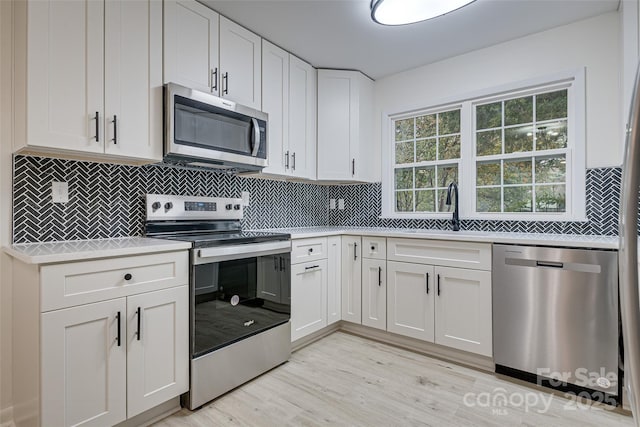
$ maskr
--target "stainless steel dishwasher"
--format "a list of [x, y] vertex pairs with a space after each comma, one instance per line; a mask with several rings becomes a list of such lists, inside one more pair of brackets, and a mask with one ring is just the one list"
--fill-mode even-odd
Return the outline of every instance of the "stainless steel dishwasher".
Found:
[[613, 251], [520, 246], [512, 245], [493, 245], [493, 329], [494, 357], [497, 372], [565, 390], [592, 390], [592, 396], [618, 399], [620, 391], [619, 377], [619, 325], [617, 252]]

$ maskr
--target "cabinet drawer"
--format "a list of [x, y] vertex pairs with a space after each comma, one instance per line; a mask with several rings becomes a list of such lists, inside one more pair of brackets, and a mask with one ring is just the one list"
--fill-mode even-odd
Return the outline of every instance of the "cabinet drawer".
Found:
[[121, 297], [144, 292], [188, 284], [188, 251], [180, 251], [156, 254], [48, 265], [41, 268], [41, 308], [42, 312]]
[[386, 238], [382, 237], [368, 237], [364, 236], [362, 239], [362, 257], [366, 258], [384, 260], [386, 259]]
[[323, 259], [327, 259], [327, 238], [311, 238], [309, 239], [292, 240], [292, 244], [291, 263], [294, 264]]
[[393, 261], [427, 264], [450, 267], [455, 267], [491, 271], [491, 244], [485, 243], [432, 240], [410, 239], [398, 238], [400, 239], [387, 239], [387, 259]]

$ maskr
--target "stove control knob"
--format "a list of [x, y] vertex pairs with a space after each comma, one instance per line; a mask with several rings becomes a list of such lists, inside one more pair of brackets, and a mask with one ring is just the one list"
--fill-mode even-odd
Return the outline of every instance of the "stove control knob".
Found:
[[171, 202], [166, 202], [164, 206], [167, 211], [173, 208], [173, 203]]
[[232, 208], [232, 204], [226, 204], [225, 207], [226, 210], [231, 210]]
[[235, 204], [234, 206], [234, 210], [239, 210], [241, 209], [241, 205], [239, 204]]
[[161, 205], [161, 203], [157, 201], [152, 204], [152, 208], [154, 211], [160, 209]]

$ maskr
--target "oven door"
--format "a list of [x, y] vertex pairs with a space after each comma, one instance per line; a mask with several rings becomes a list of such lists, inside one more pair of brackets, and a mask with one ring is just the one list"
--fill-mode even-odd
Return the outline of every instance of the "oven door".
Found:
[[197, 249], [192, 249], [191, 311], [191, 346], [193, 359], [235, 342], [285, 323], [290, 320], [290, 241], [260, 243]]

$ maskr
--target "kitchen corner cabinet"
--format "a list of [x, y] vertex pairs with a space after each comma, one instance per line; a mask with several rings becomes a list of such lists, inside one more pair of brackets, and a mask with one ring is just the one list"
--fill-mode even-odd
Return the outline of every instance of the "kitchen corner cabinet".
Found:
[[362, 240], [360, 236], [342, 236], [342, 305], [342, 320], [348, 321], [353, 323], [362, 324], [362, 319]]
[[262, 111], [269, 114], [268, 138], [269, 166], [263, 170], [264, 174], [287, 176], [308, 179], [316, 179], [316, 70], [310, 65], [269, 42], [262, 39]]
[[164, 0], [164, 83], [171, 82], [216, 95], [258, 110], [261, 108], [261, 37], [229, 20], [195, 0]]
[[16, 149], [23, 152], [70, 153], [112, 158], [126, 158], [142, 161], [159, 161], [162, 156], [162, 3], [156, 0], [128, 1], [115, 0], [77, 1], [34, 0], [16, 3], [14, 18], [16, 33], [14, 58], [16, 66], [15, 81], [16, 95], [15, 99]]
[[376, 163], [375, 150], [373, 143], [373, 81], [359, 72], [352, 71], [319, 69], [318, 74], [317, 149], [317, 180], [372, 182], [379, 178], [379, 167]]
[[83, 261], [37, 266], [14, 261], [14, 305], [13, 322], [16, 334], [22, 338], [13, 346], [15, 405], [14, 417], [18, 425], [66, 426], [79, 425], [114, 425], [176, 397], [188, 390], [189, 349], [188, 324], [188, 252], [182, 251], [156, 254]]

